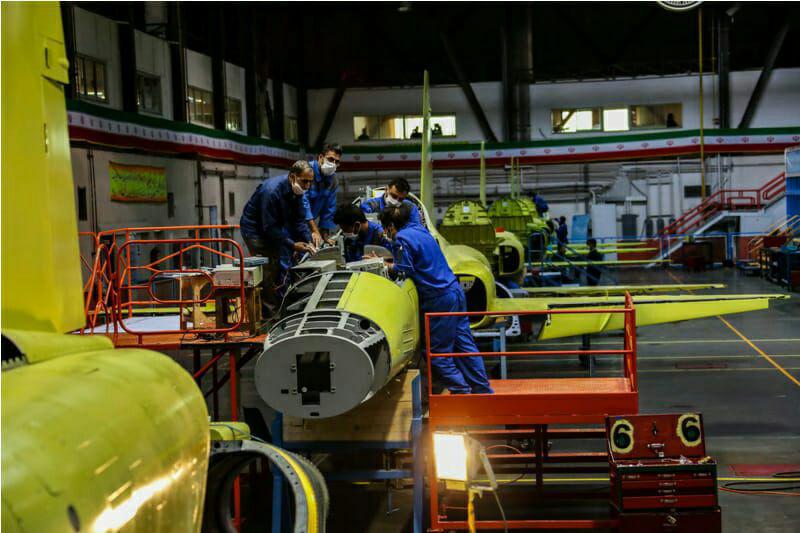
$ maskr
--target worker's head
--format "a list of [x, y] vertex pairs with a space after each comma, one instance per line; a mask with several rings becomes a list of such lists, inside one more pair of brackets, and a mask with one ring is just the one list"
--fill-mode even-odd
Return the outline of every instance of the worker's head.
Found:
[[534, 191], [531, 196], [535, 199], [538, 195], [538, 192]]
[[332, 221], [340, 227], [345, 238], [351, 238], [355, 237], [359, 234], [366, 231], [368, 226], [366, 217], [359, 206], [351, 204], [345, 204], [337, 207], [337, 210]]
[[329, 143], [324, 145], [318, 156], [318, 163], [321, 175], [330, 176], [334, 174], [341, 163], [342, 149], [339, 144], [331, 144]]
[[596, 239], [592, 238], [591, 238], [587, 240], [587, 245], [590, 251], [591, 250], [595, 250], [597, 246], [597, 242]]
[[299, 196], [303, 195], [305, 191], [309, 190], [314, 180], [314, 173], [312, 168], [308, 162], [303, 160], [297, 160], [291, 167], [289, 173], [289, 180], [294, 193]]
[[380, 221], [383, 226], [385, 234], [389, 239], [394, 239], [397, 232], [407, 225], [410, 219], [411, 207], [407, 204], [403, 203], [396, 206], [388, 206], [384, 208], [380, 215]]
[[403, 178], [394, 178], [389, 183], [384, 194], [384, 198], [386, 205], [400, 205], [407, 197], [410, 192], [410, 186], [407, 180]]
[[559, 219], [560, 224], [566, 224], [566, 217], [564, 216], [560, 216]]

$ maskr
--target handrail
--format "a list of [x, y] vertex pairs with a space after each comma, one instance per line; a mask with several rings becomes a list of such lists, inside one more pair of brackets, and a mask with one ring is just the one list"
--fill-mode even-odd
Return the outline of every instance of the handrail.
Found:
[[[478, 311], [456, 312], [433, 312], [425, 313], [424, 321], [425, 325], [427, 362], [428, 368], [428, 387], [429, 395], [433, 395], [431, 359], [439, 357], [467, 357], [471, 356], [486, 357], [518, 357], [548, 355], [624, 355], [624, 360], [623, 364], [624, 376], [631, 381], [631, 390], [635, 392], [638, 386], [637, 379], [635, 310], [630, 293], [625, 292], [625, 307], [582, 309], [569, 309], [514, 311]], [[624, 335], [624, 344], [623, 349], [606, 350], [527, 350], [512, 352], [435, 353], [431, 351], [430, 340], [430, 320], [442, 317], [529, 316], [543, 316], [567, 314], [571, 315], [584, 314], [609, 314], [625, 314], [623, 331]]]
[[685, 213], [663, 229], [660, 234], [664, 235], [668, 234], [685, 233], [694, 230], [717, 213], [724, 210], [749, 209], [759, 209], [766, 206], [785, 192], [785, 173], [782, 172], [757, 189], [753, 188], [737, 189], [722, 189], [717, 191], [702, 202]]

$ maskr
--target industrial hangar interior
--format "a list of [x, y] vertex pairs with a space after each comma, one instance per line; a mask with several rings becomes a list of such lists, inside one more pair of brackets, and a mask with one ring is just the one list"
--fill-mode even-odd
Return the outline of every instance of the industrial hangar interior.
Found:
[[406, 532], [584, 530], [631, 532], [797, 532], [800, 525], [800, 417], [800, 12], [792, 2], [2, 2], [2, 530], [12, 532]]

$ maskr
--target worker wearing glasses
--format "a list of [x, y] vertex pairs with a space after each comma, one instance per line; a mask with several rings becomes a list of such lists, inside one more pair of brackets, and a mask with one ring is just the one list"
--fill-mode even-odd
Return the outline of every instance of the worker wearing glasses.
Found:
[[336, 200], [338, 188], [336, 177], [336, 171], [341, 163], [342, 151], [341, 146], [337, 144], [325, 144], [315, 160], [310, 162], [314, 175], [314, 180], [304, 197], [304, 202], [306, 206], [306, 217], [311, 232], [313, 244], [318, 247], [324, 240], [328, 242], [328, 236], [336, 227], [333, 217], [336, 210]]
[[266, 179], [259, 185], [245, 206], [240, 221], [240, 231], [251, 255], [266, 256], [270, 260], [264, 271], [264, 302], [273, 308], [279, 304], [286, 286], [289, 268], [293, 265], [296, 254], [315, 253], [316, 249], [313, 244], [306, 217], [305, 193], [310, 189], [314, 181], [314, 173], [309, 162], [300, 160], [291, 165], [290, 173]]

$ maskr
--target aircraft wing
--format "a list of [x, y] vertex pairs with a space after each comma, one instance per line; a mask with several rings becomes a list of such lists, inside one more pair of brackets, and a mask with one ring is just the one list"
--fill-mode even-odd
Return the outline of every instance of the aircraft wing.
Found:
[[632, 295], [679, 291], [689, 291], [724, 288], [725, 284], [719, 284], [711, 283], [709, 284], [672, 284], [636, 285], [596, 286], [565, 287], [561, 286], [547, 287], [525, 287], [524, 290], [534, 297], [549, 296], [593, 296], [616, 295], [624, 295], [627, 291]]
[[[741, 295], [639, 295], [633, 297], [636, 314], [636, 326], [644, 326], [683, 321], [720, 315], [759, 310], [769, 308], [769, 300], [789, 298], [787, 294], [761, 294], [755, 295], [743, 294]], [[624, 315], [620, 313], [599, 313], [597, 314], [551, 314], [539, 330], [538, 340], [542, 340], [603, 332], [623, 329]], [[604, 297], [519, 298], [504, 299], [500, 298], [494, 300], [491, 311], [511, 311], [601, 308], [620, 307], [624, 306], [624, 295]]]

